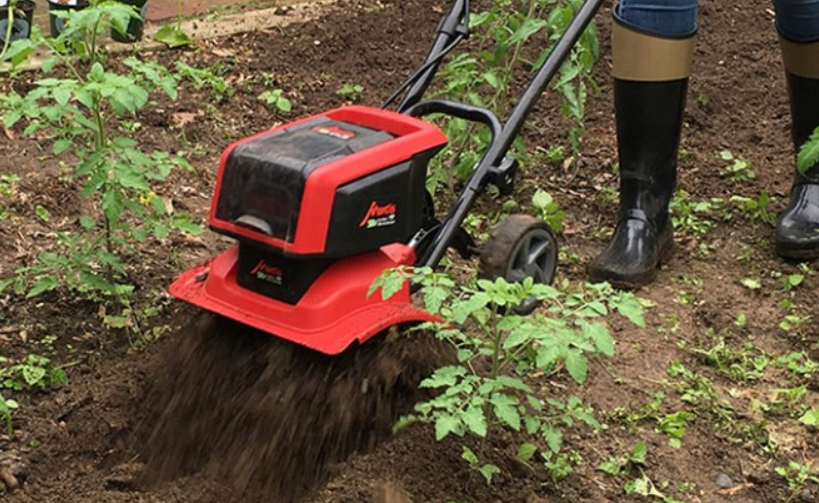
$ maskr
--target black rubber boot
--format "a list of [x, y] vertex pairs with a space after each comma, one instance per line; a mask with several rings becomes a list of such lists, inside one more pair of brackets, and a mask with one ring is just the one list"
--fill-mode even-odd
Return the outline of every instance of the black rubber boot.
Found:
[[607, 281], [616, 287], [632, 289], [651, 283], [656, 277], [658, 266], [670, 256], [673, 246], [673, 231], [668, 209], [675, 188], [677, 160], [688, 79], [666, 82], [635, 82], [615, 80], [615, 98], [620, 166], [620, 220], [609, 245], [589, 266], [590, 279], [595, 282]]
[[619, 288], [634, 289], [652, 282], [656, 278], [658, 266], [670, 256], [673, 246], [673, 230], [669, 215], [669, 207], [676, 183], [677, 158], [694, 47], [694, 33], [676, 38], [647, 33], [624, 23], [615, 15], [612, 41], [614, 88], [620, 170], [620, 203], [619, 222], [609, 245], [589, 266], [590, 279], [595, 282], [606, 281]]
[[[819, 165], [813, 167], [803, 174], [797, 172], [791, 192], [789, 205], [779, 217], [776, 230], [776, 252], [784, 258], [799, 260], [809, 260], [819, 258]], [[793, 126], [792, 131], [794, 143], [797, 153], [810, 137], [813, 132], [819, 125], [819, 79], [801, 77], [789, 72], [787, 76], [791, 102]], [[815, 66], [819, 67], [819, 49], [815, 52], [817, 59]]]

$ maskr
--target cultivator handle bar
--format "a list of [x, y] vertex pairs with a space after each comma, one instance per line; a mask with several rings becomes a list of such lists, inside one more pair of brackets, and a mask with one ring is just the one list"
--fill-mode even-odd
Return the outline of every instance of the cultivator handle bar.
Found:
[[[427, 89], [442, 58], [464, 38], [457, 30], [440, 31], [424, 64], [408, 82], [413, 84], [400, 108], [401, 112], [416, 116], [440, 113], [487, 125], [492, 132], [492, 139], [467, 183], [466, 187], [456, 202], [447, 218], [443, 222], [423, 255], [419, 257], [418, 264], [433, 267], [437, 266], [449, 246], [453, 243], [476, 199], [497, 172], [506, 164], [506, 157], [529, 115], [540, 97], [549, 85], [596, 14], [604, 0], [586, 0], [576, 13], [572, 21], [558, 41], [514, 108], [505, 124], [501, 124], [492, 112], [481, 108], [443, 100], [429, 100], [414, 104]], [[451, 11], [441, 25], [453, 26], [468, 19], [468, 12], [464, 13], [463, 8], [468, 9], [468, 1], [457, 0]]]
[[501, 135], [503, 126], [495, 114], [488, 110], [483, 108], [446, 100], [428, 100], [417, 104], [406, 111], [405, 113], [410, 116], [419, 118], [424, 116], [438, 113], [447, 115], [469, 121], [484, 124], [489, 128], [492, 135], [493, 140]]

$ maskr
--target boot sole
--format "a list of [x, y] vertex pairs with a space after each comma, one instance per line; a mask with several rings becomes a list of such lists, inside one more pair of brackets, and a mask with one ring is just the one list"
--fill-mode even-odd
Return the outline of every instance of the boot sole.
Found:
[[626, 290], [636, 290], [652, 283], [656, 280], [659, 267], [670, 260], [674, 252], [673, 230], [662, 243], [658, 256], [658, 262], [656, 267], [652, 269], [628, 276], [612, 274], [608, 271], [591, 269], [589, 272], [590, 280], [595, 283], [602, 282], [607, 282], [617, 289]]
[[797, 248], [789, 243], [778, 241], [777, 240], [775, 248], [777, 255], [785, 259], [800, 260], [812, 260], [819, 259], [819, 245], [815, 248]]

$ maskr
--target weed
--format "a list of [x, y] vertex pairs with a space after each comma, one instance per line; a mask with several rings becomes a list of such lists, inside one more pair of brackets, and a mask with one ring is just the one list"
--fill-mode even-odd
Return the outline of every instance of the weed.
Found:
[[284, 96], [284, 90], [279, 89], [269, 91], [265, 91], [258, 96], [258, 99], [266, 104], [270, 108], [286, 113], [292, 111], [292, 104], [290, 100]]
[[19, 408], [19, 404], [15, 400], [7, 399], [0, 393], [0, 420], [4, 420], [6, 427], [7, 434], [10, 438], [13, 434], [12, 413]]
[[199, 69], [180, 61], [174, 64], [181, 77], [191, 80], [196, 89], [200, 89], [209, 88], [216, 100], [220, 102], [234, 95], [234, 91], [230, 84], [221, 76], [228, 70], [225, 66], [217, 64], [212, 66], [211, 68]]
[[719, 337], [712, 348], [708, 351], [694, 350], [703, 357], [706, 364], [714, 368], [718, 374], [739, 382], [752, 382], [760, 379], [771, 362], [770, 358], [757, 349], [749, 342], [745, 343], [737, 350], [727, 345], [723, 337]]
[[639, 442], [627, 455], [611, 458], [597, 467], [599, 471], [615, 476], [628, 472], [631, 467], [645, 466], [647, 454], [647, 444], [644, 442]]
[[[16, 391], [27, 389], [46, 389], [58, 384], [63, 384], [67, 382], [67, 377], [63, 368], [53, 366], [50, 359], [38, 355], [30, 354], [23, 361], [9, 366], [0, 367], [0, 387]], [[4, 357], [0, 357], [0, 364], [6, 365], [10, 361]]]
[[531, 200], [535, 211], [535, 215], [539, 217], [547, 223], [553, 229], [560, 235], [563, 230], [563, 223], [565, 216], [565, 212], [561, 210], [559, 205], [548, 192], [538, 189]]
[[714, 198], [709, 201], [694, 201], [689, 194], [681, 190], [676, 193], [671, 203], [670, 207], [672, 215], [672, 221], [675, 228], [683, 232], [692, 236], [703, 236], [714, 227], [714, 222], [709, 216], [714, 212], [722, 208], [723, 204], [723, 200], [719, 198]]
[[356, 96], [360, 94], [364, 91], [364, 87], [362, 85], [350, 83], [344, 83], [334, 92], [340, 96]]
[[769, 194], [763, 191], [756, 199], [739, 196], [732, 196], [729, 201], [736, 206], [737, 211], [742, 215], [746, 217], [751, 224], [755, 225], [760, 222], [772, 226], [776, 224], [776, 214], [770, 210], [771, 198]]
[[[0, 197], [5, 198], [12, 198], [15, 194], [17, 182], [19, 182], [19, 177], [12, 175], [0, 175]], [[5, 206], [0, 200], [0, 220], [8, 219], [8, 211]]]
[[720, 176], [727, 177], [735, 181], [751, 181], [756, 178], [750, 162], [746, 160], [736, 157], [730, 150], [724, 150], [716, 154], [718, 158], [729, 163], [725, 168], [720, 171]]
[[788, 466], [776, 467], [775, 472], [787, 481], [790, 492], [790, 496], [787, 501], [791, 501], [802, 493], [806, 484], [809, 483], [819, 484], [819, 477], [816, 476], [812, 466], [808, 464], [804, 465], [794, 461], [789, 461]]
[[669, 444], [672, 448], [679, 449], [682, 445], [682, 439], [685, 433], [688, 421], [696, 417], [694, 414], [684, 411], [680, 411], [675, 413], [666, 415], [659, 419], [657, 426], [657, 431], [670, 437]]
[[792, 373], [803, 378], [809, 379], [819, 371], [819, 363], [815, 362], [802, 352], [793, 352], [774, 359], [774, 364], [780, 367], [784, 367]]

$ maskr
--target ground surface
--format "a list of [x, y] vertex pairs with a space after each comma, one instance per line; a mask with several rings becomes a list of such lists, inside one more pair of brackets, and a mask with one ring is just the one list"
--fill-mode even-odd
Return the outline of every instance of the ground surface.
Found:
[[[609, 430], [595, 435], [580, 429], [566, 439], [582, 460], [565, 480], [555, 484], [542, 470], [531, 471], [514, 464], [514, 439], [500, 436], [480, 445], [481, 454], [505, 469], [490, 487], [466, 468], [456, 442], [435, 443], [431, 430], [415, 426], [385, 440], [383, 432], [339, 448], [319, 475], [300, 477], [281, 467], [340, 432], [329, 429], [274, 453], [257, 443], [250, 459], [269, 463], [245, 469], [247, 452], [234, 455], [221, 437], [239, 432], [225, 415], [251, 416], [231, 390], [259, 391], [260, 376], [290, 350], [257, 338], [249, 346], [258, 355], [278, 355], [266, 364], [191, 350], [192, 312], [161, 293], [177, 271], [219, 251], [227, 244], [214, 237], [151, 243], [134, 274], [144, 297], [165, 308], [155, 323], [169, 326], [158, 341], [138, 350], [129, 348], [126, 334], [101, 329], [96, 306], [54, 294], [33, 301], [7, 295], [0, 298], [0, 355], [16, 358], [32, 352], [47, 353], [68, 367], [69, 383], [49, 392], [15, 395], [21, 404], [14, 437], [0, 439], [0, 450], [18, 454], [29, 466], [27, 484], [9, 502], [197, 502], [282, 501], [295, 492], [311, 503], [371, 501], [387, 482], [416, 502], [532, 503], [551, 501], [637, 501], [643, 498], [624, 494], [623, 483], [644, 473], [663, 493], [687, 502], [770, 502], [787, 500], [791, 494], [775, 469], [793, 461], [811, 467], [819, 453], [815, 432], [798, 423], [792, 412], [817, 405], [817, 372], [768, 363], [755, 373], [751, 361], [766, 356], [771, 360], [796, 352], [819, 361], [819, 274], [776, 259], [770, 244], [772, 227], [749, 219], [728, 200], [735, 194], [755, 199], [765, 190], [774, 198], [770, 211], [782, 209], [791, 178], [788, 110], [773, 21], [767, 0], [750, 0], [741, 5], [703, 0], [700, 33], [683, 142], [680, 185], [694, 205], [679, 204], [678, 250], [655, 284], [639, 294], [653, 303], [644, 331], [614, 323], [617, 341], [616, 357], [593, 362], [587, 386], [577, 389], [560, 376], [536, 383], [546, 395], [573, 392], [595, 408]], [[237, 95], [219, 102], [210, 92], [187, 89], [176, 103], [162, 103], [140, 118], [144, 144], [186, 153], [198, 172], [177, 176], [168, 192], [176, 205], [204, 219], [219, 153], [227, 143], [282, 121], [352, 101], [377, 104], [421, 60], [445, 3], [432, 0], [341, 2], [312, 23], [205, 43], [197, 52], [160, 54], [201, 66], [224, 63]], [[567, 212], [562, 278], [583, 281], [585, 264], [603, 246], [615, 209], [611, 196], [616, 158], [607, 37], [610, 25], [608, 8], [598, 17], [605, 49], [596, 71], [602, 94], [591, 99], [581, 167], [541, 160], [525, 168], [516, 198], [525, 209], [536, 187], [550, 191]], [[22, 180], [6, 201], [12, 216], [0, 222], [0, 278], [50, 245], [52, 232], [74, 226], [84, 204], [45, 144], [20, 138], [20, 130], [0, 135], [0, 174], [15, 174]], [[224, 419], [191, 457], [192, 466], [172, 466], [167, 474], [146, 474], [145, 432], [160, 424], [156, 403], [181, 406], [194, 426], [198, 415]], [[556, 100], [549, 98], [537, 108], [525, 136], [530, 147], [566, 145], [564, 120], [557, 118]], [[650, 449], [644, 469], [614, 478], [595, 469], [602, 461], [628, 451], [642, 439]], [[202, 384], [205, 412], [174, 401], [174, 387], [195, 378], [192, 368], [217, 377]], [[752, 163], [757, 178], [736, 183], [718, 175], [727, 164], [715, 155], [725, 149]], [[693, 412], [678, 450], [658, 428], [661, 418], [680, 411]], [[267, 85], [284, 89], [295, 105], [291, 114], [273, 113], [255, 98]], [[417, 358], [402, 348], [393, 365], [377, 370], [390, 384], [415, 377], [406, 371]], [[793, 303], [790, 314], [806, 318], [798, 327], [783, 330], [785, 298]], [[380, 349], [343, 364], [349, 369], [376, 364]], [[819, 487], [809, 482], [791, 501], [817, 501]], [[676, 360], [695, 374], [689, 379], [669, 376], [668, 368]], [[328, 363], [297, 355], [286, 361], [314, 369]], [[335, 92], [345, 83], [363, 85], [360, 95], [342, 96]], [[784, 391], [803, 387], [796, 404], [782, 406]], [[803, 283], [792, 289], [782, 288], [782, 277], [803, 274]], [[373, 411], [371, 431], [381, 432], [381, 418], [397, 411]], [[485, 201], [480, 210], [494, 212], [503, 201]], [[47, 222], [35, 216], [38, 205], [52, 215]], [[655, 410], [650, 405], [659, 391], [667, 396]], [[731, 479], [724, 489], [715, 484], [721, 474]], [[229, 357], [245, 343], [221, 349]], [[258, 402], [296, 405], [278, 395], [273, 402]], [[696, 229], [710, 222], [711, 228], [701, 235]], [[274, 483], [265, 486], [265, 467]], [[402, 339], [392, 344], [420, 344]], [[259, 432], [258, 442], [272, 440]]]

